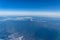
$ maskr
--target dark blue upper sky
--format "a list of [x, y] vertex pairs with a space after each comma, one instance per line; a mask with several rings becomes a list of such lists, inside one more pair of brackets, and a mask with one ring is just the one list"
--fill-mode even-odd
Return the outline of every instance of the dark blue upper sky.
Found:
[[23, 10], [44, 10], [45, 12], [45, 10], [49, 11], [53, 11], [60, 10], [60, 1], [58, 0], [0, 0], [0, 9], [10, 9]]

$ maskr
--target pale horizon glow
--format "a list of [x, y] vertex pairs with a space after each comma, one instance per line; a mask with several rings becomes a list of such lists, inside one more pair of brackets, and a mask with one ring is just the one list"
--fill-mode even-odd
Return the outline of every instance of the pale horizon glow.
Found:
[[60, 13], [58, 12], [53, 12], [41, 11], [0, 11], [0, 16], [42, 16], [55, 17], [60, 17]]

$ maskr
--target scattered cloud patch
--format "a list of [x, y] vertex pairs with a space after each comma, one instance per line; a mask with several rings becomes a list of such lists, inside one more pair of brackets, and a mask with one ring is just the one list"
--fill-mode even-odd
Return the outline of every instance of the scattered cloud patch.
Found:
[[29, 20], [27, 19], [31, 20], [33, 18], [31, 17], [15, 17], [17, 18], [10, 17], [6, 17], [8, 18], [0, 19], [0, 21], [2, 21], [13, 20]]

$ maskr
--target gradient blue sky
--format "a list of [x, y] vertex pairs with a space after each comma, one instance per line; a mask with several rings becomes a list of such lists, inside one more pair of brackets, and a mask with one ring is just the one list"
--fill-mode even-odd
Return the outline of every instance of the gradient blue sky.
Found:
[[60, 9], [60, 0], [0, 0], [0, 10], [4, 9], [8, 10], [6, 9], [11, 10], [13, 9], [14, 10], [30, 10], [43, 11], [59, 11]]
[[22, 16], [43, 16], [56, 17], [60, 17], [60, 0], [0, 0], [0, 16], [11, 16], [9, 15], [15, 16], [13, 15], [17, 16], [15, 15]]

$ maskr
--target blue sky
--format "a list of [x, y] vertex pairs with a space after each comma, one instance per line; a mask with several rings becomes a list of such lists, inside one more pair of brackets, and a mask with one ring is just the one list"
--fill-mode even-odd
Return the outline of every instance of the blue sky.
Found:
[[38, 11], [36, 10], [47, 11], [57, 11], [58, 10], [59, 12], [60, 8], [59, 10], [60, 6], [60, 2], [59, 4], [60, 1], [58, 0], [0, 0], [0, 10], [3, 9], [8, 9], [13, 10], [11, 9], [18, 10], [34, 10]]
[[7, 15], [16, 15], [14, 16], [18, 15], [22, 16], [20, 15], [26, 16], [27, 15], [32, 16], [30, 15], [34, 16], [32, 15], [37, 16], [42, 16], [40, 15], [45, 16], [56, 17], [60, 17], [60, 0], [0, 0], [0, 16], [3, 15], [4, 16], [5, 15], [9, 16]]

